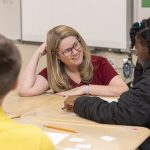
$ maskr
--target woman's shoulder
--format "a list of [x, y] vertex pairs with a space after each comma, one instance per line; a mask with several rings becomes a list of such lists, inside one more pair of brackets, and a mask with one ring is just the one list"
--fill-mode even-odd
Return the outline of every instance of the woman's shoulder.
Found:
[[105, 63], [109, 61], [104, 57], [96, 55], [91, 55], [91, 58], [92, 64], [96, 65], [94, 64]]

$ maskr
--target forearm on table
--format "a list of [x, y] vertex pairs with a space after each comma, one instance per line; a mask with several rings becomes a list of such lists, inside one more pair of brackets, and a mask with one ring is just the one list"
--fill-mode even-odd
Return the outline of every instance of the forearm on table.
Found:
[[91, 95], [106, 96], [119, 96], [124, 92], [128, 90], [128, 88], [126, 88], [123, 86], [119, 86], [115, 85], [117, 86], [113, 85], [115, 86], [109, 85], [89, 85], [89, 94]]

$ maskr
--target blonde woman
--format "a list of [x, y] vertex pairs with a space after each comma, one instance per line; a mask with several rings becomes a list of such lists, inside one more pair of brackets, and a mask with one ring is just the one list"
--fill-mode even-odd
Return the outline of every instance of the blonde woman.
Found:
[[[77, 95], [81, 95], [85, 94], [103, 96], [121, 96], [119, 95], [128, 89], [128, 88], [124, 81], [120, 77], [109, 63], [106, 58], [98, 56], [94, 56], [90, 55], [90, 52], [85, 42], [81, 36], [77, 31], [70, 27], [63, 25], [59, 25], [50, 30], [47, 35], [47, 42], [42, 44], [35, 52], [25, 70], [21, 76], [18, 88], [18, 92], [20, 96], [32, 96], [41, 94], [45, 92], [49, 89], [52, 89], [56, 94], [64, 96]], [[37, 76], [36, 74], [36, 69], [39, 61], [41, 57], [46, 54], [47, 56], [47, 67], [42, 70]]]

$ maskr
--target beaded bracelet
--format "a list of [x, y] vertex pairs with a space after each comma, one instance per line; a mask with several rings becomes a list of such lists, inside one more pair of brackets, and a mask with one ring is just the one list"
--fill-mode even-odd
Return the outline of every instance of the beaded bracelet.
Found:
[[89, 85], [84, 85], [84, 94], [88, 95], [89, 93]]

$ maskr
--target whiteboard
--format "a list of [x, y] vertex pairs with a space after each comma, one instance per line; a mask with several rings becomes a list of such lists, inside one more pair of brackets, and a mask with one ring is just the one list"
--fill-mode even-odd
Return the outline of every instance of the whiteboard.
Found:
[[110, 1], [104, 0], [22, 0], [22, 41], [33, 41], [40, 42], [45, 41], [47, 32], [52, 28], [57, 25], [64, 24], [72, 27], [77, 30], [86, 41], [87, 45], [92, 46], [101, 47], [116, 48], [120, 48], [125, 49], [129, 46], [129, 41], [128, 37], [129, 29], [130, 24], [128, 23], [127, 18], [130, 17], [127, 5], [127, 2], [130, 2], [130, 0], [108, 0]]
[[0, 0], [0, 33], [11, 39], [15, 40], [19, 40], [21, 37], [21, 31], [20, 14], [20, 0]]

